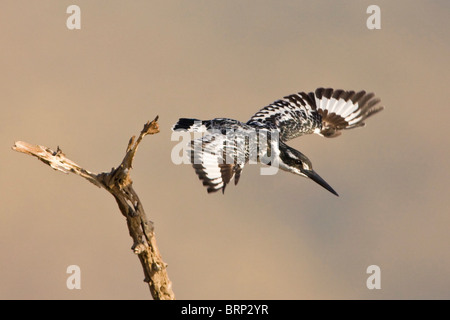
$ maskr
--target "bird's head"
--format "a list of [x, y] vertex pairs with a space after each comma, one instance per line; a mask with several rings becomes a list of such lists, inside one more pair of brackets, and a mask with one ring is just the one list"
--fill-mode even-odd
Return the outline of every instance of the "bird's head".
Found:
[[314, 181], [335, 195], [339, 196], [335, 190], [323, 179], [313, 170], [311, 161], [302, 153], [284, 144], [283, 146], [280, 146], [280, 159], [281, 161], [279, 165], [280, 169], [302, 176], [306, 177]]

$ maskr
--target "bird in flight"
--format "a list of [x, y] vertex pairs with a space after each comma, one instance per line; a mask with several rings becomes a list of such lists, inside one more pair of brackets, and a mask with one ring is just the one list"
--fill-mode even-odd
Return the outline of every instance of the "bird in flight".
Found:
[[236, 120], [225, 118], [217, 118], [210, 120], [201, 120], [181, 117], [171, 129], [175, 131], [202, 132], [202, 137], [192, 139], [188, 149], [190, 162], [209, 193], [220, 190], [224, 193], [226, 185], [234, 178], [235, 186], [240, 178], [244, 165], [252, 161], [261, 163], [311, 179], [338, 197], [337, 192], [313, 170], [311, 162], [303, 153], [285, 144], [291, 139], [308, 134], [316, 134], [328, 138], [337, 137], [345, 130], [364, 126], [367, 118], [385, 108], [379, 105], [380, 100], [372, 93], [338, 90], [327, 88], [319, 88], [312, 92], [307, 93], [301, 92], [286, 96], [261, 109], [245, 123]]

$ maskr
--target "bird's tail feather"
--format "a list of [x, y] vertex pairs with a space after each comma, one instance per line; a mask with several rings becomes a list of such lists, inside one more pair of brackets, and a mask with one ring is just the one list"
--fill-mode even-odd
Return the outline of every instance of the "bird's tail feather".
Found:
[[204, 122], [204, 121], [198, 119], [188, 118], [180, 118], [178, 121], [172, 128], [173, 131], [182, 131], [197, 132], [201, 131], [205, 129]]

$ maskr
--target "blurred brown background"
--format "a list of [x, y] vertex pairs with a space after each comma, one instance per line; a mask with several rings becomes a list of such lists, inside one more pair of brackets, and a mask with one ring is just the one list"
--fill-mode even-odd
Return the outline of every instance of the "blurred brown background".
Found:
[[[145, 138], [137, 154], [131, 178], [151, 220], [155, 223], [157, 239], [178, 299], [450, 299], [450, 219], [448, 118], [450, 114], [448, 98], [450, 42], [449, 1], [137, 1], [28, 1], [4, 0], [0, 11], [1, 67], [0, 170], [0, 299], [150, 299], [140, 264], [130, 249], [132, 242], [113, 197], [78, 177], [55, 172], [35, 159], [10, 150], [16, 139], [55, 148], [59, 145], [69, 158], [92, 172], [107, 171], [121, 162], [129, 137], [139, 132], [146, 121], [160, 115], [161, 134]], [[313, 90], [320, 86], [376, 92], [387, 109], [369, 120], [365, 128], [347, 131], [340, 138], [327, 140], [316, 136], [301, 137], [289, 143], [310, 157], [316, 170], [340, 195], [339, 199], [311, 181], [283, 172], [273, 176], [260, 176], [258, 166], [247, 166], [237, 187], [229, 186], [224, 194], [208, 195], [190, 166], [171, 164], [170, 128], [179, 117], [215, 118], [228, 117], [245, 121], [264, 105], [290, 93]], [[81, 267], [81, 290], [66, 289], [66, 267], [75, 263]], [[381, 268], [381, 290], [366, 289], [366, 268], [373, 263]], [[66, 8], [73, 3], [81, 7], [81, 30], [68, 31]], [[367, 30], [367, 8], [372, 3], [381, 7], [381, 30]]]

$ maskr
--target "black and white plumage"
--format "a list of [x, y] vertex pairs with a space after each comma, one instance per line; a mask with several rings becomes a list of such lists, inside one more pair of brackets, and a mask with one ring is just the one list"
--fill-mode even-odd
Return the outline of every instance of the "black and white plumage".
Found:
[[[259, 162], [312, 179], [337, 196], [337, 194], [312, 168], [311, 161], [299, 151], [288, 146], [285, 142], [302, 135], [314, 133], [329, 138], [338, 136], [345, 130], [364, 126], [367, 118], [384, 109], [379, 105], [380, 100], [372, 93], [328, 89], [319, 88], [313, 92], [292, 94], [274, 102], [260, 110], [245, 123], [233, 119], [219, 118], [211, 120], [202, 120], [182, 118], [172, 127], [173, 131], [203, 132], [203, 137], [192, 140], [190, 148], [190, 160], [199, 178], [207, 188], [207, 192], [224, 191], [227, 184], [234, 178], [237, 185], [244, 165], [250, 161]], [[265, 135], [266, 140], [262, 139]]]

